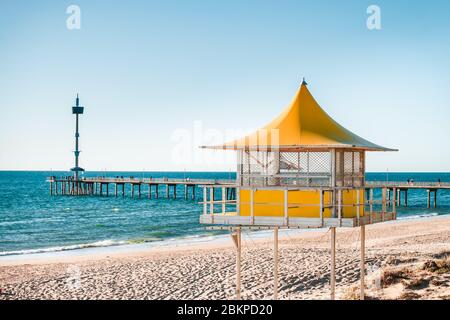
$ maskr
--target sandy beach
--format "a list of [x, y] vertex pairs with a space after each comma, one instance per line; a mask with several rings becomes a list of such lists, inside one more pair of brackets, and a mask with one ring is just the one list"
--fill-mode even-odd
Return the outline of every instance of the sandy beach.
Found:
[[[19, 262], [3, 262], [0, 266], [0, 299], [233, 299], [235, 287], [235, 251], [231, 240], [218, 243], [201, 243], [189, 246], [157, 247], [142, 251], [73, 256], [43, 260], [24, 259]], [[450, 299], [449, 255], [450, 251], [450, 215], [424, 219], [405, 220], [366, 226], [367, 264], [367, 297], [373, 299]], [[325, 229], [294, 234], [284, 233], [280, 238], [279, 299], [329, 299], [329, 231]], [[245, 231], [243, 240], [242, 299], [271, 299], [273, 292], [273, 254], [271, 238], [258, 238]], [[337, 299], [351, 299], [357, 296], [356, 289], [359, 283], [359, 228], [337, 230]]]

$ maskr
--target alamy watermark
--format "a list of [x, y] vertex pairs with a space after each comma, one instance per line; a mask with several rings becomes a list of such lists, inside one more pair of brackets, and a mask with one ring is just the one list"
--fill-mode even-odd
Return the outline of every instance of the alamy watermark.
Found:
[[66, 14], [70, 15], [67, 18], [66, 22], [66, 26], [68, 30], [77, 30], [81, 29], [81, 10], [79, 6], [77, 5], [69, 5], [66, 10]]
[[369, 264], [367, 267], [368, 279], [367, 286], [368, 288], [372, 288], [377, 291], [382, 289], [381, 283], [382, 273], [382, 269], [380, 265], [376, 264]]
[[367, 14], [369, 14], [369, 15], [366, 21], [366, 25], [369, 30], [381, 30], [381, 10], [379, 6], [375, 5], [370, 5], [367, 9]]
[[[264, 129], [260, 129], [248, 135], [248, 131], [243, 129], [227, 129], [221, 130], [213, 128], [206, 128], [201, 121], [194, 121], [191, 129], [185, 128], [178, 128], [173, 131], [171, 137], [172, 146], [171, 159], [172, 163], [178, 165], [202, 165], [207, 166], [213, 164], [229, 164], [236, 161], [236, 152], [219, 152], [220, 150], [229, 149], [241, 149], [245, 146], [260, 151], [264, 151], [268, 149], [275, 150], [279, 145], [279, 129], [274, 129], [268, 130]], [[214, 147], [211, 149], [202, 149], [201, 146]]]
[[81, 286], [81, 271], [79, 267], [77, 266], [68, 266], [66, 271], [69, 276], [66, 280], [66, 284], [69, 289], [71, 290], [75, 289], [79, 289]]

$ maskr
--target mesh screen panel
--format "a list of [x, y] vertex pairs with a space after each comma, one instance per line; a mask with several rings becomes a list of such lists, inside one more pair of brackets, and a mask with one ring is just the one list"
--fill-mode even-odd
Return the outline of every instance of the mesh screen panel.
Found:
[[242, 163], [240, 172], [242, 185], [247, 186], [331, 186], [331, 152], [281, 152], [273, 151], [269, 152], [265, 151], [244, 151], [241, 159]]

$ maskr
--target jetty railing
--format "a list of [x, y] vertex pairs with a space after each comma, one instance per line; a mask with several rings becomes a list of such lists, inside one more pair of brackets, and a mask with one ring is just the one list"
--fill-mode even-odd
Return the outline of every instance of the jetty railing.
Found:
[[[181, 184], [185, 183], [206, 184], [222, 184], [237, 185], [237, 179], [218, 179], [196, 178], [169, 178], [159, 177], [155, 178], [151, 177], [128, 177], [118, 176], [114, 177], [98, 176], [96, 177], [80, 177], [77, 181], [84, 182], [122, 183], [157, 183], [161, 184], [170, 183], [177, 183]], [[440, 182], [436, 181], [432, 182], [428, 181], [415, 181], [413, 182], [401, 181], [366, 180], [363, 187], [371, 188], [369, 187], [394, 187], [398, 188], [409, 187], [419, 187], [423, 188], [442, 187], [450, 187], [450, 182]], [[76, 181], [70, 176], [64, 176], [60, 177], [56, 176], [51, 176], [46, 179], [47, 182]], [[318, 176], [298, 177], [294, 175], [274, 175], [270, 178], [303, 178], [301, 179], [310, 178], [318, 178]], [[290, 185], [287, 182], [286, 186]], [[295, 188], [295, 183], [293, 185]]]
[[365, 186], [370, 187], [380, 187], [384, 186], [389, 187], [420, 187], [424, 188], [431, 187], [450, 187], [450, 182], [442, 182], [416, 181], [411, 182], [403, 181], [374, 181], [366, 180], [365, 182]]
[[[168, 184], [177, 183], [184, 184], [184, 183], [207, 184], [235, 184], [236, 179], [213, 179], [197, 178], [193, 179], [189, 178], [155, 178], [149, 177], [145, 178], [135, 177], [111, 177], [99, 176], [97, 177], [80, 177], [77, 181], [82, 182], [90, 182], [113, 183], [156, 183], [163, 184], [170, 183]], [[51, 176], [46, 178], [47, 182], [64, 181], [76, 181], [72, 177], [63, 177]]]

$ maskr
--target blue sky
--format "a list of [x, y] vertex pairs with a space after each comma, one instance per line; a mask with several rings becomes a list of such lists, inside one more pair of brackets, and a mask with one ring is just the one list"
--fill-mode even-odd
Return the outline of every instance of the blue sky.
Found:
[[[197, 147], [195, 138], [185, 147], [193, 152], [186, 157], [176, 151], [180, 146], [176, 132], [192, 132], [200, 120], [204, 131], [252, 130], [270, 121], [290, 102], [304, 75], [308, 81], [310, 90], [324, 109], [337, 121], [352, 131], [373, 142], [401, 150], [393, 153], [368, 153], [367, 171], [450, 171], [450, 126], [450, 2], [444, 0], [423, 2], [397, 1], [205, 1], [20, 1], [1, 0], [0, 6], [0, 169], [33, 170], [65, 170], [73, 166], [73, 137], [74, 121], [70, 109], [78, 92], [86, 109], [81, 121], [81, 165], [88, 170], [234, 170], [233, 160], [229, 156], [226, 161], [212, 160]], [[381, 30], [368, 30], [366, 9], [373, 3], [381, 8]], [[77, 4], [81, 10], [81, 30], [68, 30], [66, 7]]]

